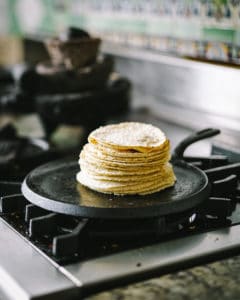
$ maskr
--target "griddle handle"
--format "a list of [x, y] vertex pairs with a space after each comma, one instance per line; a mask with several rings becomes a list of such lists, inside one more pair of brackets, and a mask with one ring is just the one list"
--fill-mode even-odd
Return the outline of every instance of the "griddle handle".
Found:
[[184, 139], [179, 145], [177, 145], [173, 152], [172, 156], [172, 160], [180, 160], [184, 159], [183, 156], [185, 151], [188, 146], [200, 140], [206, 139], [207, 138], [212, 137], [219, 134], [221, 130], [212, 128], [206, 128], [208, 129], [204, 129], [193, 134]]

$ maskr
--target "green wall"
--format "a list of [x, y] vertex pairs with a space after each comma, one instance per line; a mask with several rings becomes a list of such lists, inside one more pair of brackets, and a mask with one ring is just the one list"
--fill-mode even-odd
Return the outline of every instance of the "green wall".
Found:
[[0, 0], [7, 3], [5, 10], [8, 16], [7, 33], [20, 35], [28, 33], [47, 34], [56, 34], [69, 25], [73, 25], [85, 28], [94, 34], [102, 37], [107, 41], [133, 46], [151, 48], [155, 50], [171, 52], [193, 56], [205, 56], [209, 58], [216, 56], [219, 60], [237, 60], [240, 52], [240, 0], [134, 0], [128, 1], [122, 0], [10, 0]]

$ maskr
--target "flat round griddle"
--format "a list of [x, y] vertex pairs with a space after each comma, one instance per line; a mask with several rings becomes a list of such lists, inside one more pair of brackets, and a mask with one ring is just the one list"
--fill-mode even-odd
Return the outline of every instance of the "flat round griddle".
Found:
[[146, 218], [155, 217], [182, 212], [198, 205], [209, 196], [210, 190], [207, 177], [204, 172], [197, 168], [182, 161], [175, 161], [173, 164], [175, 173], [177, 180], [174, 186], [153, 194], [142, 196], [137, 195], [125, 196], [118, 196], [96, 192], [85, 187], [76, 181], [76, 175], [79, 170], [79, 165], [74, 161], [57, 161], [40, 166], [32, 171], [26, 178], [22, 186], [23, 195], [31, 202], [45, 209], [56, 212], [89, 218], [119, 219], [140, 218]]

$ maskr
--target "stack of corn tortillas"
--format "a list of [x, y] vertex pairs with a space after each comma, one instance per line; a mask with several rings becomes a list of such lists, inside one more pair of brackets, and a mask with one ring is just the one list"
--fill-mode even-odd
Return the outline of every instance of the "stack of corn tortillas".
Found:
[[104, 126], [97, 129], [90, 134], [88, 138], [89, 143], [85, 145], [80, 154], [80, 158], [79, 162], [81, 171], [77, 175], [77, 180], [83, 185], [93, 190], [100, 192], [121, 195], [137, 194], [142, 195], [157, 192], [173, 185], [176, 179], [171, 164], [169, 163], [170, 155], [170, 145], [168, 140], [160, 129], [148, 124], [133, 122], [127, 122], [119, 124]]

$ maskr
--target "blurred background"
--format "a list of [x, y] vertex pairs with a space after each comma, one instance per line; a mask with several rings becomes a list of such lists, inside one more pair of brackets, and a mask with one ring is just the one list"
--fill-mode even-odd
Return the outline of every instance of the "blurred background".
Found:
[[[145, 49], [150, 49], [157, 52], [165, 52], [178, 55], [238, 64], [240, 60], [240, 1], [236, 0], [136, 0], [129, 1], [113, 0], [106, 0], [100, 1], [89, 0], [0, 0], [0, 32], [2, 36], [1, 40], [1, 64], [21, 60], [21, 45], [17, 45], [17, 38], [28, 35], [38, 35], [43, 36], [56, 34], [70, 25], [84, 28], [98, 36], [102, 37], [107, 42]], [[10, 46], [16, 48], [14, 52], [4, 50], [9, 49], [6, 44], [6, 37]]]
[[[226, 143], [239, 149], [240, 107], [240, 0], [103, 0], [0, 0], [0, 64], [2, 68], [0, 90], [0, 125], [12, 120], [20, 134], [45, 137], [52, 142], [58, 142], [59, 133], [78, 137], [80, 124], [86, 129], [85, 136], [92, 129], [106, 122], [117, 122], [116, 115], [121, 115], [121, 119], [130, 119], [148, 121], [164, 127], [166, 122], [191, 130], [197, 130], [207, 126], [213, 126], [222, 129], [220, 143]], [[46, 39], [60, 37], [70, 27], [83, 29], [92, 37], [101, 38], [99, 53], [104, 59], [90, 63], [87, 67], [71, 69], [71, 77], [67, 66], [56, 70], [55, 65], [45, 68], [50, 59], [45, 43]], [[147, 114], [154, 115], [158, 121], [154, 121], [152, 117], [148, 120]], [[176, 141], [185, 136], [180, 134]], [[91, 76], [83, 78], [87, 72]], [[165, 127], [170, 132], [172, 127]]]

